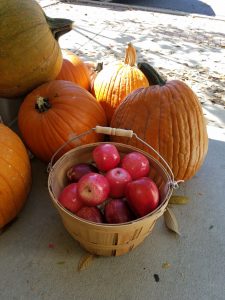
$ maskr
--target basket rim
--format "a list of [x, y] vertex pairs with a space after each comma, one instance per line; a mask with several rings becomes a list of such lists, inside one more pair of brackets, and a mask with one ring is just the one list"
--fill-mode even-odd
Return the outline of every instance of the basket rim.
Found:
[[173, 192], [173, 188], [172, 185], [168, 185], [168, 190], [165, 197], [165, 200], [161, 202], [159, 206], [154, 210], [148, 214], [144, 216], [128, 222], [120, 223], [116, 224], [100, 223], [93, 222], [79, 217], [68, 210], [61, 205], [55, 196], [51, 188], [51, 179], [52, 173], [57, 166], [67, 156], [68, 156], [75, 152], [81, 150], [79, 149], [86, 148], [96, 146], [100, 144], [104, 144], [109, 143], [116, 145], [119, 145], [141, 153], [152, 159], [163, 171], [168, 179], [168, 183], [172, 181], [170, 175], [162, 164], [156, 159], [151, 155], [145, 151], [136, 147], [122, 143], [108, 141], [106, 142], [101, 142], [91, 143], [83, 145], [78, 146], [68, 151], [61, 156], [55, 163], [51, 168], [49, 171], [48, 180], [48, 190], [52, 200], [56, 205], [59, 209], [71, 217], [78, 220], [83, 223], [96, 226], [97, 227], [101, 227], [114, 228], [122, 226], [128, 226], [153, 216], [155, 214], [160, 213], [160, 209], [168, 202]]

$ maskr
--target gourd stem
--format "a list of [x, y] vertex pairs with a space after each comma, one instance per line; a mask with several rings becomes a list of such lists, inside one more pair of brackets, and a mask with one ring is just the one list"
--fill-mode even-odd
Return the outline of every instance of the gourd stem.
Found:
[[130, 65], [131, 67], [135, 65], [136, 63], [136, 59], [137, 55], [136, 54], [136, 50], [132, 44], [133, 43], [129, 43], [127, 49], [126, 47], [125, 58], [124, 63]]
[[73, 26], [73, 21], [69, 19], [59, 18], [52, 18], [45, 15], [45, 17], [50, 29], [52, 32], [56, 40], [58, 41], [59, 37], [64, 34], [72, 30]]
[[42, 113], [49, 110], [50, 107], [51, 109], [51, 105], [48, 100], [48, 99], [41, 96], [38, 96], [35, 104], [35, 109], [40, 113]]
[[162, 86], [166, 84], [166, 80], [162, 78], [160, 74], [149, 64], [145, 62], [140, 62], [139, 64], [138, 62], [138, 67], [144, 74], [147, 78], [150, 84], [153, 85], [158, 85]]

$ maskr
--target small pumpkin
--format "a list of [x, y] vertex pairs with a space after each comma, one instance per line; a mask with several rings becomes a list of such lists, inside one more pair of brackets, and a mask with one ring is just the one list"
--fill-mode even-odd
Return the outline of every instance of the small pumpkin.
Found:
[[67, 80], [75, 83], [78, 84], [84, 88], [88, 90], [90, 89], [90, 78], [89, 71], [84, 61], [71, 51], [67, 50], [62, 50], [63, 58], [63, 63], [60, 72], [56, 78], [58, 80]]
[[102, 106], [105, 110], [108, 122], [110, 122], [114, 112], [118, 106], [129, 93], [136, 89], [140, 87], [145, 87], [149, 86], [148, 80], [141, 70], [140, 71], [136, 65], [136, 50], [133, 45], [129, 43], [127, 48], [124, 62], [118, 62], [109, 64], [102, 69], [97, 75], [94, 82], [94, 94], [97, 100]]
[[2, 228], [16, 217], [23, 207], [26, 201], [31, 185], [31, 169], [29, 157], [25, 147], [20, 137], [13, 131], [8, 127], [1, 123], [0, 124], [0, 146], [1, 150], [0, 155], [0, 177], [1, 181], [0, 188], [0, 229]]
[[0, 0], [0, 7], [1, 15], [0, 38], [1, 43], [0, 52], [0, 97], [4, 97], [8, 98], [20, 96], [25, 94], [44, 82], [55, 79], [61, 69], [62, 63], [62, 55], [61, 50], [57, 41], [60, 36], [72, 29], [72, 21], [67, 19], [50, 18], [46, 16], [40, 5], [34, 0]]
[[[44, 162], [49, 162], [55, 152], [71, 138], [84, 132], [98, 125], [107, 126], [106, 119], [104, 110], [91, 93], [79, 86], [69, 81], [57, 80], [53, 80], [40, 86], [27, 95], [20, 107], [18, 114], [18, 126], [24, 141], [34, 155]], [[68, 144], [58, 153], [57, 158], [72, 148], [84, 144], [102, 141], [103, 136], [94, 132]]]
[[[208, 148], [208, 139], [205, 120], [201, 106], [196, 94], [183, 82], [179, 80], [175, 80], [165, 81], [152, 67], [145, 63], [140, 63], [139, 66], [149, 79], [149, 80], [155, 84], [146, 88], [141, 88], [129, 94], [116, 110], [111, 122], [111, 127], [131, 129], [142, 139], [153, 147], [157, 151], [159, 152], [169, 165], [173, 172], [175, 179], [184, 180], [189, 179], [194, 176], [202, 165], [206, 156]], [[130, 139], [118, 137], [112, 137], [112, 140], [135, 146], [148, 152], [153, 156], [159, 159], [157, 155], [135, 138]]]

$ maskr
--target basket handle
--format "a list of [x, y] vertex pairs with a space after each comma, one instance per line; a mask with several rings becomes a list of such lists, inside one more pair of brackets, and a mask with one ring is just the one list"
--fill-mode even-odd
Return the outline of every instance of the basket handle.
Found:
[[184, 180], [180, 180], [176, 181], [175, 182], [173, 173], [170, 167], [166, 161], [160, 154], [159, 152], [155, 150], [152, 146], [147, 143], [131, 130], [116, 128], [100, 126], [97, 125], [97, 126], [78, 135], [73, 137], [66, 142], [60, 147], [59, 147], [53, 155], [48, 165], [47, 171], [49, 172], [52, 168], [54, 159], [55, 157], [59, 152], [61, 150], [68, 144], [72, 141], [80, 138], [94, 131], [99, 134], [104, 134], [131, 138], [134, 137], [150, 149], [156, 154], [158, 155], [163, 162], [165, 166], [166, 166], [170, 173], [171, 179], [171, 184], [174, 189], [175, 189], [179, 188], [179, 184], [180, 182], [184, 182]]
[[106, 127], [100, 126], [96, 126], [95, 129], [96, 133], [111, 135], [119, 136], [123, 137], [127, 137], [131, 138], [133, 135], [133, 131], [131, 130], [122, 129], [118, 128]]

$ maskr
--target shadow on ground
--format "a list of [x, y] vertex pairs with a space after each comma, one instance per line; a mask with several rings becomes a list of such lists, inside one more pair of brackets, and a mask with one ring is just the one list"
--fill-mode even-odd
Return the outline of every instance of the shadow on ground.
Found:
[[[196, 0], [190, 0], [192, 1], [186, 0], [166, 0], [168, 1], [162, 0], [95, 0], [91, 2], [96, 2], [96, 4], [101, 5], [102, 3], [107, 4], [117, 4], [127, 5], [127, 9], [130, 9], [130, 6], [135, 6], [142, 8], [153, 9], [161, 9], [181, 12], [185, 14], [197, 14], [210, 16], [214, 16], [216, 15], [212, 7], [206, 3], [202, 1]], [[68, 3], [68, 1], [64, 0], [60, 0], [61, 2]], [[72, 3], [76, 1], [70, 0], [71, 4]], [[113, 7], [114, 10], [117, 7]]]

